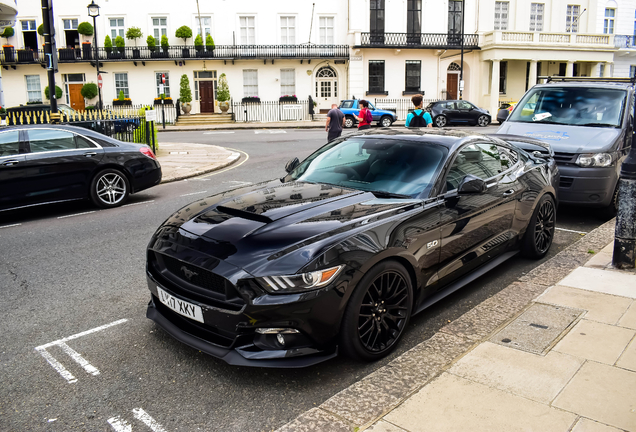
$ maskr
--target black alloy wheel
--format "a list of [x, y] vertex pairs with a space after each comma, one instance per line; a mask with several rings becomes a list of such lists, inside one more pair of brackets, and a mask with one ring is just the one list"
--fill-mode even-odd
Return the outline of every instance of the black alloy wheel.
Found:
[[442, 128], [446, 126], [447, 124], [447, 119], [444, 115], [440, 115], [436, 117], [434, 121], [436, 126]]
[[477, 124], [481, 127], [487, 127], [490, 122], [488, 116], [484, 115], [480, 115], [477, 120]]
[[599, 215], [602, 220], [610, 219], [616, 216], [618, 211], [618, 206], [619, 188], [618, 184], [617, 184], [613, 193], [611, 202], [608, 206], [600, 209]]
[[386, 261], [373, 268], [363, 277], [353, 294], [346, 309], [341, 336], [341, 349], [349, 356], [360, 360], [373, 361], [388, 355], [395, 347], [406, 327], [411, 315], [413, 304], [413, 292], [410, 278], [405, 268], [399, 263], [392, 261]]
[[544, 195], [540, 200], [535, 210], [525, 233], [522, 248], [522, 252], [525, 257], [538, 259], [544, 257], [547, 253], [553, 241], [556, 222], [556, 207], [553, 198], [549, 195]]

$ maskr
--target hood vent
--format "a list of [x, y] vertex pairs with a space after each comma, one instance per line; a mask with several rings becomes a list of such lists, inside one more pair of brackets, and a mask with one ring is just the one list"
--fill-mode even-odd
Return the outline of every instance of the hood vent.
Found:
[[253, 213], [238, 209], [222, 206], [217, 206], [216, 209], [218, 211], [229, 215], [245, 219], [263, 223], [267, 224], [273, 222], [273, 220], [266, 216], [259, 214]]

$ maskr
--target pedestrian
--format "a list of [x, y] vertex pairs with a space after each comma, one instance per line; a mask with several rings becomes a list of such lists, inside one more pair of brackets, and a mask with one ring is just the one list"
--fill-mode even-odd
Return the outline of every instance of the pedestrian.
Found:
[[358, 126], [358, 130], [370, 129], [370, 125], [372, 121], [372, 116], [371, 112], [368, 108], [368, 101], [364, 100], [359, 100], [359, 106], [363, 107], [360, 109], [359, 116], [356, 118], [359, 122]]
[[327, 113], [326, 129], [325, 129], [328, 133], [328, 142], [329, 142], [338, 137], [341, 136], [345, 121], [345, 117], [343, 113], [339, 108], [337, 104], [331, 104], [331, 110]]
[[412, 102], [415, 107], [415, 110], [407, 115], [407, 118], [405, 123], [405, 127], [432, 127], [432, 119], [430, 113], [427, 111], [423, 110], [423, 97], [420, 93], [412, 97]]

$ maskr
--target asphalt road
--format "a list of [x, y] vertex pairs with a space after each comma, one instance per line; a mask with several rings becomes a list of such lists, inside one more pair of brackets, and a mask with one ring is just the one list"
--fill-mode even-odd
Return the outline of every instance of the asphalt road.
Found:
[[[192, 431], [203, 430], [252, 432], [273, 430], [320, 403], [435, 333], [438, 329], [492, 295], [538, 264], [516, 257], [413, 319], [397, 351], [384, 361], [364, 365], [341, 357], [305, 370], [274, 370], [232, 367], [177, 342], [144, 317], [149, 296], [144, 273], [146, 244], [155, 229], [174, 211], [203, 195], [282, 176], [284, 163], [294, 155], [302, 159], [324, 142], [327, 134], [319, 130], [250, 130], [159, 134], [159, 142], [185, 142], [217, 144], [242, 151], [240, 165], [202, 178], [161, 185], [132, 197], [126, 207], [99, 211], [86, 202], [57, 205], [0, 215], [0, 311], [2, 315], [0, 353], [0, 431], [63, 431], [78, 430], [125, 431], [128, 424], [135, 431]], [[604, 222], [588, 210], [560, 208], [555, 241], [548, 258]]]

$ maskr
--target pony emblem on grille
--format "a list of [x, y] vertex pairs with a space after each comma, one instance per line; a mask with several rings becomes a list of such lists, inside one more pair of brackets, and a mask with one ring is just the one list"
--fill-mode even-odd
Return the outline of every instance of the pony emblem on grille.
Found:
[[187, 279], [190, 280], [195, 276], [198, 276], [198, 273], [193, 271], [189, 269], [185, 266], [181, 266], [180, 270], [182, 271]]

